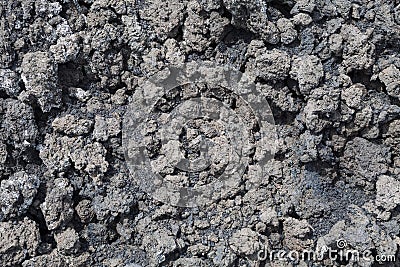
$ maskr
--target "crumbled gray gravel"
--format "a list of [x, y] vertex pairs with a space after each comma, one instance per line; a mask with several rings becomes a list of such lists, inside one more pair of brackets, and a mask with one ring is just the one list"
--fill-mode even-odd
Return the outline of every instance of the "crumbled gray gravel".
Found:
[[[2, 0], [0, 7], [0, 266], [48, 267], [231, 266], [400, 266], [400, 0], [137, 0]], [[169, 66], [193, 62], [211, 62], [244, 74], [270, 105], [276, 128], [274, 158], [260, 166], [265, 150], [254, 145], [260, 138], [258, 125], [248, 105], [226, 89], [202, 84], [178, 86], [159, 99], [152, 114], [146, 114], [146, 127], [141, 128], [150, 165], [166, 181], [176, 186], [200, 188], [219, 178], [230, 166], [233, 143], [226, 126], [220, 121], [207, 118], [191, 118], [183, 130], [163, 134], [176, 134], [177, 138], [164, 143], [161, 129], [174, 108], [194, 97], [213, 97], [240, 115], [248, 129], [239, 129], [249, 134], [250, 147], [244, 148], [247, 165], [241, 178], [228, 189], [221, 188], [209, 203], [194, 207], [177, 206], [161, 197], [166, 191], [158, 190], [159, 197], [146, 192], [148, 174], [138, 173], [127, 165], [127, 152], [123, 140], [126, 115], [132, 104], [144, 102], [139, 92], [151, 97], [154, 91], [141, 89], [151, 77], [164, 77]], [[262, 258], [260, 253], [283, 250], [287, 252], [318, 251], [327, 247], [371, 252], [369, 256], [358, 259], [318, 258], [310, 261], [300, 258]], [[208, 160], [206, 168], [188, 173], [176, 168], [182, 154], [193, 162], [204, 155]], [[221, 79], [219, 69], [211, 70], [203, 68], [209, 83]], [[236, 121], [221, 108], [221, 116]], [[377, 256], [394, 256], [379, 263]], [[259, 107], [255, 112], [268, 112], [268, 107]], [[204, 153], [204, 144], [209, 145], [209, 151]]]

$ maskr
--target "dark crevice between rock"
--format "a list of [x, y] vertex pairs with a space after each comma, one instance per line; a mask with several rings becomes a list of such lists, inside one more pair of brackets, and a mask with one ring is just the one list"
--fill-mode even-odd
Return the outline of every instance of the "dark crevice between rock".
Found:
[[290, 12], [294, 6], [293, 3], [290, 3], [286, 1], [277, 0], [273, 0], [269, 2], [268, 5], [275, 8], [280, 11], [285, 18], [291, 18], [292, 16]]
[[116, 228], [117, 228], [117, 225], [120, 221], [121, 215], [117, 215], [108, 225], [107, 228], [112, 234], [107, 241], [108, 241], [108, 245], [109, 243], [110, 245], [115, 242], [121, 237]]
[[88, 10], [91, 8], [92, 4], [90, 1], [77, 0], [73, 0], [76, 1], [82, 9], [82, 7], [84, 7]]
[[39, 166], [43, 164], [42, 160], [39, 155], [39, 151], [34, 147], [31, 146], [27, 148], [23, 155], [23, 159], [26, 163], [30, 164], [34, 164]]
[[47, 191], [46, 187], [43, 182], [39, 187], [38, 192], [33, 202], [34, 204], [28, 209], [27, 217], [31, 219], [37, 223], [39, 230], [41, 242], [42, 243], [38, 250], [39, 255], [47, 254], [51, 252], [51, 250], [55, 249], [57, 245], [56, 244], [53, 234], [48, 228], [43, 214], [40, 208], [40, 204], [44, 202]]
[[[87, 77], [87, 75], [84, 71], [84, 67], [80, 64], [73, 62], [66, 62], [68, 63], [60, 64], [58, 66], [58, 77], [59, 85], [62, 87], [74, 87], [87, 85], [88, 84], [84, 84], [89, 82], [93, 79], [89, 79], [92, 77]], [[90, 78], [88, 79], [85, 78]]]
[[221, 35], [225, 37], [222, 40], [226, 45], [235, 44], [241, 41], [247, 44], [248, 44], [253, 40], [255, 39], [256, 35], [250, 31], [246, 29], [236, 27], [232, 25], [230, 25], [223, 31], [225, 32]]
[[30, 169], [28, 171], [34, 171], [43, 163], [39, 156], [39, 151], [34, 148], [35, 147], [30, 146], [23, 150], [17, 149], [13, 144], [7, 143], [6, 146], [7, 156], [6, 161], [4, 164], [5, 168], [1, 178], [5, 178], [11, 174], [10, 172], [16, 173], [14, 172], [22, 171], [28, 168]]
[[219, 12], [221, 16], [227, 18], [230, 22], [232, 19], [232, 15], [227, 8], [223, 5], [221, 5], [220, 12]]
[[298, 214], [297, 213], [294, 207], [291, 207], [286, 215], [289, 217], [296, 219], [301, 219], [301, 216]]
[[38, 128], [38, 133], [37, 142], [39, 143], [43, 143], [46, 134], [51, 132], [52, 130], [51, 126], [52, 118], [53, 118], [57, 117], [60, 113], [60, 109], [58, 108], [53, 108], [48, 112], [43, 112], [36, 99], [32, 99], [31, 104], [35, 121]]
[[384, 86], [380, 81], [376, 80], [371, 80], [372, 74], [373, 73], [371, 67], [370, 69], [362, 70], [355, 70], [351, 71], [348, 75], [351, 79], [353, 83], [353, 84], [358, 83], [360, 83], [364, 85], [369, 91], [371, 90], [379, 92], [384, 92]]
[[184, 38], [183, 39], [184, 31], [184, 24], [187, 18], [187, 14], [184, 14], [184, 18], [183, 18], [182, 22], [179, 23], [169, 34], [169, 36], [175, 39], [178, 43], [182, 42]]
[[[131, 56], [132, 52], [132, 50], [129, 45], [123, 45], [121, 46], [122, 60], [122, 70], [127, 71], [129, 70], [129, 64], [128, 62]], [[87, 76], [87, 73], [86, 73], [83, 68], [83, 75], [84, 77]]]
[[7, 93], [2, 90], [0, 90], [0, 98], [2, 99], [6, 99], [10, 98], [7, 94]]
[[[400, 107], [400, 98], [396, 97], [398, 98], [391, 96], [389, 96], [391, 104]], [[400, 118], [400, 114], [398, 114], [397, 118]]]
[[177, 260], [183, 255], [187, 253], [187, 246], [183, 247], [185, 248], [181, 248], [174, 251], [166, 255], [164, 255], [165, 257], [166, 258], [162, 261], [161, 266], [170, 266], [173, 262]]
[[120, 82], [114, 86], [108, 88], [108, 92], [113, 95], [114, 94], [118, 91], [116, 90], [122, 89], [127, 87], [126, 83], [122, 82]]
[[69, 16], [68, 11], [72, 10], [70, 9], [75, 9], [77, 8], [74, 4], [72, 0], [70, 3], [64, 3], [66, 4], [62, 5], [62, 9], [60, 13], [59, 12], [59, 16], [67, 20], [69, 19]]
[[297, 114], [296, 112], [292, 112], [283, 110], [279, 107], [278, 107], [272, 102], [270, 102], [270, 108], [271, 108], [274, 119], [276, 125], [292, 125], [296, 118]]

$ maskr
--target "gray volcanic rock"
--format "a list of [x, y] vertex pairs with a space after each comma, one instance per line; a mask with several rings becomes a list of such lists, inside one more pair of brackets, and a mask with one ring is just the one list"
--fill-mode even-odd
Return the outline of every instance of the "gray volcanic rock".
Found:
[[[400, 1], [342, 0], [144, 0], [138, 1], [116, 0], [5, 0], [0, 4], [0, 266], [120, 267], [159, 266], [378, 266], [399, 266], [400, 214]], [[318, 258], [311, 260], [288, 258], [303, 251], [320, 252], [329, 248], [336, 250], [342, 245], [341, 251], [371, 252], [369, 256], [355, 260]], [[287, 252], [283, 259], [278, 260], [278, 251]]]
[[1, 255], [0, 262], [2, 266], [14, 266], [19, 265], [27, 259], [35, 256], [40, 243], [40, 236], [38, 227], [36, 223], [26, 217], [24, 220], [16, 223], [8, 222], [0, 222], [0, 235], [1, 239], [0, 244], [0, 251]]
[[0, 186], [0, 193], [2, 197], [2, 201], [0, 204], [0, 221], [5, 221], [25, 214], [32, 203], [37, 193], [37, 190], [40, 184], [40, 180], [37, 176], [28, 174], [23, 171], [13, 174], [8, 180], [2, 180]]

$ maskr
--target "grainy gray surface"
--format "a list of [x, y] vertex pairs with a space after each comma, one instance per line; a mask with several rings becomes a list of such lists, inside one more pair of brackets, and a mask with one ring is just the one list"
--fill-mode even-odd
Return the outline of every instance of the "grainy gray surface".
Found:
[[[0, 266], [126, 266], [400, 266], [400, 78], [400, 2], [396, 0], [203, 0], [199, 1], [159, 0], [1, 0], [0, 8]], [[138, 89], [148, 78], [172, 64], [210, 60], [249, 75], [270, 104], [275, 120], [278, 137], [275, 158], [267, 163], [268, 172], [257, 188], [249, 187], [256, 164], [248, 167], [241, 183], [212, 203], [195, 208], [177, 207], [158, 201], [141, 189], [127, 167], [122, 144], [123, 118]], [[205, 135], [218, 144], [211, 156], [220, 157], [208, 171], [189, 180], [168, 168], [168, 162], [158, 156], [173, 151], [173, 147], [163, 147], [149, 134], [147, 152], [168, 180], [194, 186], [217, 178], [224, 167], [229, 144], [218, 123], [198, 119], [192, 123], [181, 142], [187, 157], [194, 159], [199, 155], [198, 136]], [[394, 261], [381, 263], [363, 258], [358, 260], [318, 259], [312, 261], [260, 259], [259, 251], [318, 251], [324, 247], [371, 251], [371, 257], [395, 255]], [[160, 110], [167, 114], [175, 95], [160, 102]], [[222, 102], [235, 106], [231, 97], [222, 98]], [[157, 125], [149, 124], [150, 132], [157, 130]], [[256, 157], [250, 153], [250, 163]]]

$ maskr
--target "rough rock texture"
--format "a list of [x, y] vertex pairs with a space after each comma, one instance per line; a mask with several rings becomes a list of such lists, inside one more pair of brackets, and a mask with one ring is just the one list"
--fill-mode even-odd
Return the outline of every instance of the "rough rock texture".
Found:
[[47, 52], [36, 52], [32, 53], [26, 53], [21, 64], [21, 78], [24, 83], [26, 90], [19, 97], [29, 99], [31, 95], [43, 111], [50, 111], [50, 109], [59, 105], [61, 98], [61, 88], [57, 85], [58, 77], [57, 73], [58, 69], [58, 65], [54, 61], [51, 54]]
[[[137, 0], [2, 0], [0, 4], [0, 266], [32, 267], [41, 266], [75, 267], [202, 266], [400, 266], [400, 1], [370, 0]], [[230, 190], [221, 189], [215, 201], [204, 206], [190, 208], [173, 206], [145, 193], [128, 168], [123, 141], [123, 120], [130, 103], [141, 103], [136, 94], [151, 76], [172, 64], [211, 61], [237, 70], [247, 75], [271, 106], [277, 132], [275, 157], [261, 169], [256, 159], [261, 153], [259, 148], [245, 148], [249, 163], [239, 182]], [[183, 85], [161, 99], [142, 130], [146, 132], [146, 152], [154, 169], [168, 182], [193, 187], [208, 184], [227, 169], [232, 143], [222, 124], [209, 118], [189, 121], [172, 142], [163, 143], [159, 132], [160, 124], [180, 102], [199, 95], [207, 87]], [[345, 248], [371, 252], [370, 258], [357, 260], [315, 259], [311, 262], [300, 259], [260, 258], [260, 252], [321, 250], [327, 247], [337, 249], [339, 239], [346, 242]], [[213, 141], [208, 169], [186, 175], [175, 167], [181, 155], [193, 161], [202, 155], [203, 136]], [[258, 126], [244, 101], [225, 92], [213, 92], [227, 108], [244, 115], [255, 141]], [[220, 74], [210, 71], [208, 80], [213, 81]], [[377, 256], [394, 256], [380, 264]]]
[[53, 187], [49, 188], [49, 192], [43, 202], [40, 206], [42, 212], [48, 229], [50, 230], [57, 229], [67, 224], [73, 217], [73, 210], [71, 201], [73, 193], [73, 188], [69, 184], [68, 180], [63, 178], [59, 178], [54, 180]]
[[41, 241], [39, 231], [37, 224], [28, 218], [25, 218], [19, 222], [15, 224], [11, 222], [0, 222], [0, 256], [1, 254], [0, 262], [2, 266], [14, 266], [19, 265], [24, 262], [25, 259], [35, 257], [37, 254], [37, 250]]
[[23, 172], [18, 172], [12, 175], [9, 179], [1, 181], [0, 190], [2, 198], [0, 213], [0, 221], [5, 221], [11, 218], [20, 216], [25, 213], [31, 205], [36, 195], [40, 182], [37, 176], [33, 175], [29, 175], [22, 171]]

